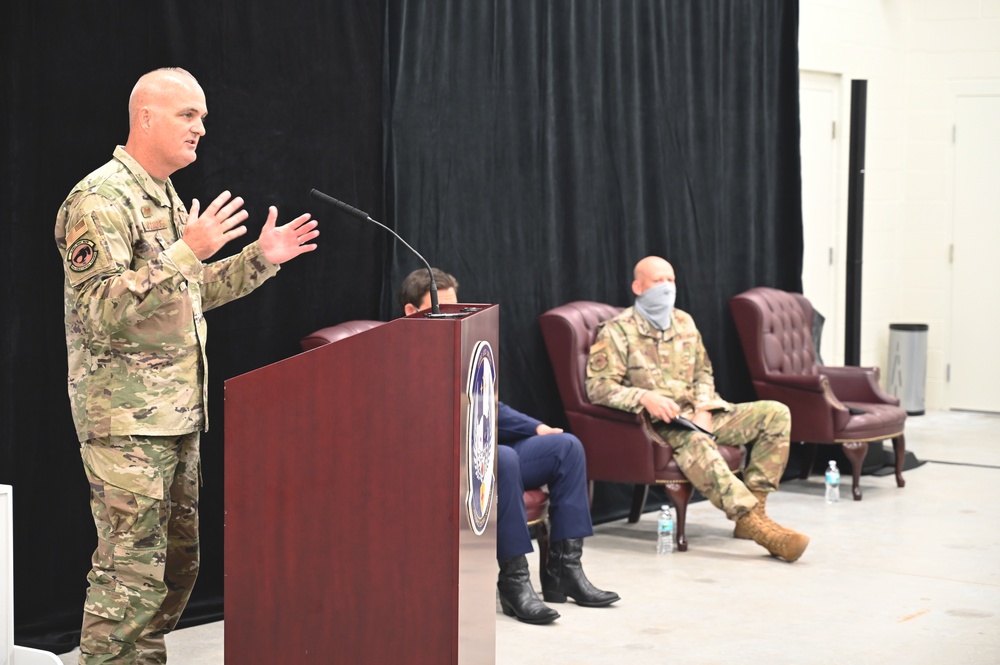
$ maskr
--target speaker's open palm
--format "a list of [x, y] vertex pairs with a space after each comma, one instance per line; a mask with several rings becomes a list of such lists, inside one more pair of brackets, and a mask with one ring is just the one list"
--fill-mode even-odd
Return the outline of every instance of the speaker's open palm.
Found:
[[280, 264], [288, 261], [306, 252], [316, 250], [317, 244], [310, 242], [318, 236], [319, 232], [316, 228], [318, 222], [308, 213], [301, 215], [290, 222], [281, 226], [276, 225], [278, 213], [276, 206], [270, 206], [268, 216], [260, 235], [259, 242], [262, 252], [266, 259], [275, 264]]

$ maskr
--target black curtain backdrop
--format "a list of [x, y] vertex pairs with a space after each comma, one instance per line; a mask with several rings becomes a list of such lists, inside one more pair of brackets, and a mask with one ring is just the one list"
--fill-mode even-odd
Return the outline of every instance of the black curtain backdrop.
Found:
[[[76, 644], [94, 531], [68, 403], [62, 309], [62, 272], [52, 233], [57, 208], [71, 187], [127, 139], [127, 96], [139, 75], [159, 66], [185, 66], [203, 83], [210, 113], [198, 161], [173, 177], [183, 199], [209, 200], [225, 188], [247, 199], [251, 217], [246, 241], [256, 237], [269, 205], [278, 205], [282, 221], [309, 210], [322, 219], [320, 249], [285, 266], [279, 276], [248, 297], [210, 313], [210, 431], [203, 435], [202, 574], [182, 626], [222, 618], [224, 380], [298, 352], [298, 338], [315, 329], [350, 319], [395, 317], [397, 283], [419, 262], [385, 232], [326, 208], [307, 195], [313, 187], [355, 205], [398, 231], [432, 263], [459, 276], [462, 301], [501, 303], [501, 399], [556, 426], [565, 423], [536, 321], [540, 312], [571, 299], [593, 299], [629, 305], [632, 265], [648, 253], [672, 260], [680, 280], [678, 303], [699, 321], [724, 397], [739, 401], [753, 396], [725, 303], [731, 295], [758, 284], [800, 291], [802, 241], [798, 144], [797, 2], [718, 0], [635, 2], [319, 2], [110, 2], [60, 5], [13, 0], [0, 9], [4, 149], [0, 193], [8, 214], [3, 232], [2, 421], [0, 425], [0, 483], [14, 486], [16, 642], [62, 653]], [[597, 521], [621, 514], [628, 501], [609, 492], [594, 504]]]
[[[565, 421], [536, 319], [542, 311], [574, 299], [600, 300], [624, 306], [632, 303], [632, 267], [644, 255], [657, 254], [673, 262], [678, 278], [678, 306], [694, 314], [713, 360], [721, 392], [733, 400], [753, 397], [727, 307], [728, 297], [762, 283], [800, 291], [802, 240], [798, 139], [797, 2], [522, 2], [470, 3], [458, 0], [392, 2], [386, 17], [386, 206], [398, 232], [435, 264], [460, 279], [460, 301], [501, 303], [501, 398], [554, 424]], [[387, 288], [419, 264], [403, 247], [394, 248]], [[394, 292], [385, 291], [382, 303], [391, 311]]]

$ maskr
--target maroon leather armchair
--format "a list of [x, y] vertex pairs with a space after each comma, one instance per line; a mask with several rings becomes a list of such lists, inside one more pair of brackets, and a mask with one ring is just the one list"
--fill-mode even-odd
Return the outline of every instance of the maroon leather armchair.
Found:
[[[860, 477], [862, 463], [870, 443], [892, 439], [895, 455], [895, 476], [898, 487], [904, 487], [902, 468], [905, 452], [904, 428], [906, 413], [899, 405], [899, 400], [880, 389], [878, 367], [832, 367], [817, 364], [812, 335], [813, 306], [803, 295], [766, 287], [756, 287], [732, 297], [729, 305], [758, 399], [775, 399], [787, 405], [792, 414], [791, 440], [804, 443], [840, 445], [852, 466], [852, 492], [855, 500], [861, 500]], [[811, 470], [812, 458], [803, 467], [801, 478], [806, 478]]]
[[[527, 524], [534, 527], [539, 551], [540, 569], [544, 570], [548, 560], [550, 541], [550, 533], [548, 521], [549, 494], [545, 488], [531, 488], [525, 490], [523, 497], [527, 515]], [[333, 326], [322, 328], [302, 338], [299, 343], [304, 352], [354, 335], [384, 324], [386, 322], [374, 320], [352, 320]]]
[[[650, 484], [662, 485], [675, 506], [678, 550], [686, 551], [686, 509], [695, 490], [674, 461], [671, 449], [653, 428], [649, 415], [644, 411], [638, 415], [590, 403], [586, 395], [585, 382], [589, 350], [595, 339], [598, 325], [622, 312], [622, 308], [594, 301], [573, 301], [545, 312], [538, 318], [570, 429], [582, 441], [587, 457], [587, 474], [590, 481], [595, 480], [635, 484], [628, 522], [636, 523], [644, 507]], [[720, 446], [719, 450], [733, 471], [740, 472], [745, 459], [745, 447]]]

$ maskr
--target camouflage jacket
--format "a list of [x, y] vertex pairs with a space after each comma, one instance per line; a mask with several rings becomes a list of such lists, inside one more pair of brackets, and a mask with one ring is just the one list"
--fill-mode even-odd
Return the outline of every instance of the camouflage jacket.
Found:
[[182, 239], [188, 214], [169, 179], [161, 186], [119, 145], [112, 160], [75, 185], [59, 210], [54, 234], [65, 272], [64, 302], [68, 369], [68, 388], [74, 422], [80, 441], [111, 435], [176, 435], [207, 429], [207, 362], [205, 352], [207, 329], [204, 312], [248, 293], [280, 269], [265, 259], [257, 242], [247, 245], [238, 255], [204, 265]]
[[654, 390], [674, 400], [681, 407], [681, 415], [689, 418], [698, 410], [730, 409], [732, 405], [724, 400], [716, 393], [711, 364], [692, 316], [675, 308], [671, 316], [671, 326], [665, 331], [657, 330], [631, 306], [617, 316], [601, 325], [591, 349], [587, 369], [586, 390], [590, 402], [636, 413], [642, 410], [640, 400], [646, 391]]

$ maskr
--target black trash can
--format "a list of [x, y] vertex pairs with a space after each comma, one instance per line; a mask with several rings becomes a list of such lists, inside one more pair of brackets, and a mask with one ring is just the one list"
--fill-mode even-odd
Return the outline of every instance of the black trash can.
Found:
[[928, 324], [890, 324], [889, 352], [887, 388], [889, 392], [900, 399], [900, 406], [910, 415], [923, 415], [925, 411], [925, 393], [927, 358], [927, 346]]

